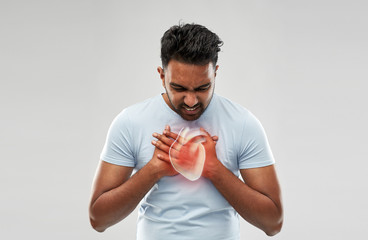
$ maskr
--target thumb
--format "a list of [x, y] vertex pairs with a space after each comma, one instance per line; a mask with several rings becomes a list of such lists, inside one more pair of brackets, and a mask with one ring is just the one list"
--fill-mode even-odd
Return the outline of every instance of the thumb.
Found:
[[203, 135], [200, 135], [196, 136], [190, 139], [187, 143], [199, 143], [204, 142], [206, 141], [205, 137], [207, 137]]
[[211, 140], [215, 142], [215, 144], [216, 144], [219, 138], [219, 137], [215, 135], [216, 136], [211, 136], [204, 128], [200, 128], [200, 130], [206, 138], [210, 138]]
[[205, 136], [211, 137], [211, 136], [205, 129], [201, 127], [200, 130]]
[[207, 140], [208, 142], [210, 138], [211, 140], [216, 142], [218, 139], [217, 135], [216, 137], [215, 135], [213, 140], [213, 138], [204, 128], [200, 128], [200, 132], [201, 131], [203, 135], [201, 136], [204, 136]]

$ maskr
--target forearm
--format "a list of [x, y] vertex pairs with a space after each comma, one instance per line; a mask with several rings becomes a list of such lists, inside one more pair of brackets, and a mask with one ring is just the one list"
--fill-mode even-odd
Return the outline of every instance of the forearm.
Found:
[[90, 208], [90, 217], [92, 226], [97, 230], [101, 232], [125, 218], [133, 211], [140, 201], [145, 195], [161, 177], [159, 173], [155, 170], [156, 168], [149, 162], [141, 169], [124, 183], [119, 186], [101, 194], [93, 203]]
[[282, 223], [282, 212], [280, 204], [276, 202], [269, 197], [253, 189], [243, 182], [224, 166], [220, 163], [216, 170], [209, 178], [216, 188], [233, 207], [245, 220], [264, 231], [268, 235], [273, 235], [280, 231]]

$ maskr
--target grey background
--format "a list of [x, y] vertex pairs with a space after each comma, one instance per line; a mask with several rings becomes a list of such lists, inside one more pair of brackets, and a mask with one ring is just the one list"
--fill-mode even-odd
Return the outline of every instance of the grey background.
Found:
[[[264, 125], [277, 162], [277, 169], [282, 187], [285, 210], [284, 229], [274, 239], [361, 239], [368, 224], [366, 176], [367, 160], [367, 75], [368, 38], [367, 27], [367, 3], [363, 1], [284, 1], [111, 1], [1, 1], [0, 2], [0, 98], [1, 110], [0, 139], [1, 156], [0, 181], [1, 196], [0, 205], [0, 234], [2, 239], [134, 239], [135, 233], [136, 212], [101, 235], [89, 227], [88, 204], [91, 184], [108, 128], [112, 120], [123, 108], [163, 92], [156, 69], [160, 64], [159, 53], [159, 41], [164, 31], [181, 20], [203, 24], [218, 34], [225, 43], [219, 57], [219, 67], [216, 89], [218, 93], [242, 104], [254, 113]], [[261, 231], [241, 220], [242, 239], [267, 239]]]

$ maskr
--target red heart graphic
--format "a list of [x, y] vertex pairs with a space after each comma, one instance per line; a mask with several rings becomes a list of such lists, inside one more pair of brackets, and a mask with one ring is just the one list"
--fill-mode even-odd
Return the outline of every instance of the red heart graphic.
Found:
[[202, 144], [201, 144], [204, 140], [199, 131], [192, 131], [188, 128], [182, 128], [178, 135], [178, 137], [171, 146], [169, 151], [169, 155], [171, 163], [175, 170], [181, 174], [188, 179], [192, 181], [199, 179], [202, 173], [205, 161], [205, 150]]

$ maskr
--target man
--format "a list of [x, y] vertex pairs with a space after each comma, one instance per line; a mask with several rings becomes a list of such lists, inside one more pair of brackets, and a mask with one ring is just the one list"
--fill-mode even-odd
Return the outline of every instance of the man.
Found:
[[[92, 226], [100, 232], [124, 219], [139, 205], [139, 213], [137, 225], [137, 239], [149, 240], [160, 239], [239, 239], [239, 229], [238, 214], [250, 223], [261, 229], [268, 235], [274, 235], [280, 231], [283, 220], [283, 214], [280, 190], [274, 166], [274, 160], [261, 124], [251, 113], [244, 108], [214, 93], [218, 54], [222, 42], [217, 35], [202, 26], [193, 23], [171, 27], [161, 39], [161, 51], [162, 67], [157, 68], [166, 92], [162, 94], [125, 109], [115, 118], [109, 130], [93, 186], [90, 208], [90, 218]], [[198, 180], [190, 181], [176, 171], [171, 163], [170, 149], [176, 144], [184, 144], [177, 133], [185, 127], [202, 130], [200, 136], [205, 153], [205, 160], [201, 176]], [[239, 179], [241, 174], [244, 182]]]

